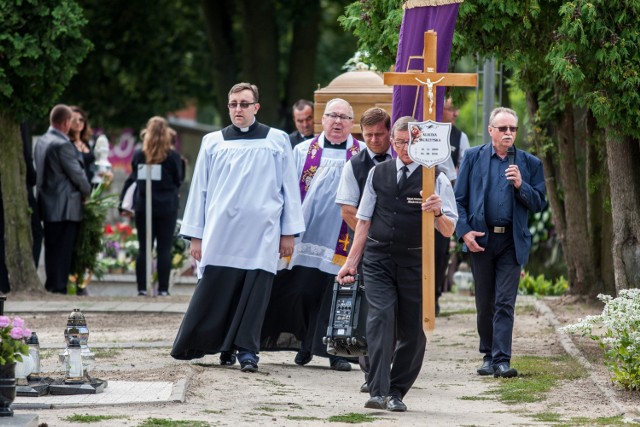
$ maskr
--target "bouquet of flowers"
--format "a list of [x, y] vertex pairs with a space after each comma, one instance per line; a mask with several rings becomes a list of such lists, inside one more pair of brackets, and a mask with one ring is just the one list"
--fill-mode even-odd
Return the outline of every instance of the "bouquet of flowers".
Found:
[[98, 273], [97, 268], [97, 258], [103, 247], [102, 234], [103, 236], [103, 226], [108, 210], [117, 205], [117, 195], [107, 195], [103, 194], [108, 184], [100, 183], [92, 192], [89, 198], [83, 205], [83, 219], [79, 228], [74, 251], [71, 274], [82, 279], [87, 271], [91, 273], [95, 272]]
[[24, 320], [19, 317], [12, 318], [5, 316], [0, 316], [0, 365], [6, 365], [14, 363], [17, 361], [22, 361], [22, 355], [28, 355], [28, 347], [25, 340], [31, 335], [31, 330], [27, 329], [24, 324]]

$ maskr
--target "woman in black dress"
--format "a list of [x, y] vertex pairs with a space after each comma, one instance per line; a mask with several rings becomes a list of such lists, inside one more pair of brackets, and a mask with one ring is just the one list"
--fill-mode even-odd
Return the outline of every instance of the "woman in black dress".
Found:
[[[156, 240], [157, 265], [158, 277], [158, 296], [169, 296], [169, 280], [171, 268], [171, 252], [179, 205], [178, 196], [183, 174], [183, 164], [180, 156], [173, 148], [172, 141], [175, 136], [175, 131], [169, 127], [167, 122], [163, 117], [153, 116], [147, 123], [146, 127], [141, 134], [143, 141], [142, 150], [134, 153], [131, 164], [132, 172], [125, 182], [121, 196], [121, 202], [128, 188], [135, 182], [137, 186], [134, 198], [134, 214], [139, 244], [139, 250], [136, 262], [136, 275], [138, 291], [138, 295], [146, 295], [146, 205], [146, 187], [144, 178], [138, 178], [138, 166], [148, 164], [160, 166], [160, 180], [153, 180], [151, 205], [152, 213], [152, 244]], [[128, 215], [125, 211], [121, 210], [121, 214]]]

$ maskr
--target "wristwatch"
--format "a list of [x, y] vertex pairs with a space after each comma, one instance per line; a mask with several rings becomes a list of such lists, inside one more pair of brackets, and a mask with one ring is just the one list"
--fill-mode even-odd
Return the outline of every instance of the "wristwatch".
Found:
[[439, 217], [443, 216], [443, 212], [442, 209], [441, 209], [439, 214], [433, 216], [436, 218], [440, 218]]

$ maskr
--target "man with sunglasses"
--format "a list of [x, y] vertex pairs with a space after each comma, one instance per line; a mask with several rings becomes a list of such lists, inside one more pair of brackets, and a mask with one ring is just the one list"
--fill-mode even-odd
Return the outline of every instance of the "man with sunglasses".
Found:
[[305, 231], [290, 141], [286, 133], [257, 122], [255, 117], [260, 107], [257, 87], [248, 83], [237, 83], [228, 93], [228, 107], [232, 125], [204, 136], [195, 167], [180, 234], [191, 239], [190, 253], [198, 263], [198, 275], [200, 279], [176, 337], [171, 354], [174, 358], [188, 360], [220, 352], [221, 365], [233, 365], [237, 358], [244, 372], [257, 372], [260, 333], [279, 258], [291, 256], [294, 245], [294, 235]]
[[480, 340], [479, 350], [483, 355], [483, 363], [477, 371], [479, 375], [491, 375], [508, 378], [517, 376], [517, 370], [510, 366], [514, 312], [521, 268], [527, 263], [531, 244], [531, 234], [528, 227], [528, 212], [541, 212], [546, 207], [546, 193], [542, 163], [537, 157], [514, 147], [518, 125], [518, 115], [511, 109], [501, 107], [493, 110], [490, 116], [488, 130], [492, 143], [470, 148], [464, 155], [455, 187], [456, 200], [460, 217], [456, 227], [456, 234], [470, 255], [475, 282], [475, 295], [477, 315], [477, 327]]
[[426, 339], [422, 326], [422, 243], [421, 236], [422, 210], [434, 212], [434, 226], [442, 235], [449, 236], [453, 234], [457, 218], [455, 199], [450, 182], [444, 173], [437, 172], [434, 192], [422, 204], [422, 167], [412, 161], [408, 154], [409, 133], [408, 123], [416, 120], [411, 117], [401, 117], [393, 126], [392, 138], [398, 158], [375, 165], [369, 173], [357, 213], [358, 220], [353, 244], [346, 262], [338, 274], [338, 282], [343, 283], [352, 283], [360, 260], [362, 258], [368, 308], [366, 331], [370, 364], [368, 380], [370, 398], [365, 404], [366, 408], [403, 412], [407, 410], [403, 400], [418, 376], [424, 359]]

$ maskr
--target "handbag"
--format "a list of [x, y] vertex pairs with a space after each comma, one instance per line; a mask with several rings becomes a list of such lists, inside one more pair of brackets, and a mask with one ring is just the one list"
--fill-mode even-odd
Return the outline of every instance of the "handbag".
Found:
[[137, 182], [134, 181], [127, 189], [122, 200], [121, 210], [133, 213], [135, 209], [135, 198], [137, 187]]

